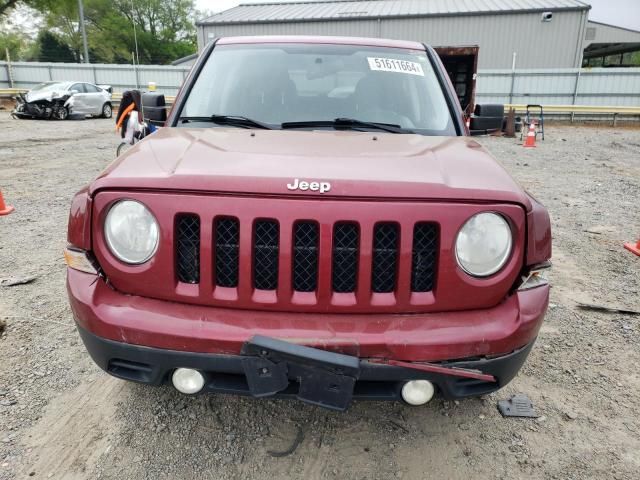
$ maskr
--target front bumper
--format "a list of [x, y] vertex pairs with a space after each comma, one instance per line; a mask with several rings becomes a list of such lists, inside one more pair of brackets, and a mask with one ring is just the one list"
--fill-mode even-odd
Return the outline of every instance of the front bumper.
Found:
[[[199, 370], [206, 377], [203, 392], [210, 392], [243, 395], [252, 395], [242, 362], [250, 357], [243, 355], [234, 355], [199, 353], [160, 349], [135, 345], [103, 339], [77, 326], [86, 347], [96, 364], [111, 375], [123, 379], [151, 385], [169, 384], [172, 372], [177, 368], [190, 368]], [[453, 399], [486, 394], [497, 390], [513, 379], [526, 359], [533, 345], [533, 341], [523, 347], [500, 357], [441, 363], [450, 368], [477, 370], [495, 377], [496, 381], [485, 381], [440, 373], [433, 373], [395, 366], [376, 363], [360, 359], [359, 372], [353, 388], [352, 396], [356, 399], [373, 400], [399, 400], [402, 386], [407, 380], [426, 379], [433, 383], [444, 398]], [[289, 385], [274, 396], [288, 398], [299, 397], [300, 379], [296, 369], [288, 368]]]
[[[548, 305], [549, 289], [547, 285], [513, 293], [494, 308], [481, 310], [407, 315], [391, 314], [364, 315], [275, 312], [227, 309], [177, 303], [123, 294], [116, 291], [95, 275], [68, 269], [67, 284], [71, 306], [82, 338], [92, 358], [102, 369], [119, 378], [155, 385], [169, 383], [172, 372], [178, 367], [200, 370], [205, 377], [204, 391], [255, 395], [243, 367], [248, 361], [246, 347], [255, 336], [264, 336], [286, 344], [304, 364], [303, 345], [314, 348], [320, 356], [348, 355], [357, 369], [348, 397], [382, 400], [399, 399], [401, 387], [407, 380], [425, 379], [431, 381], [445, 398], [459, 398], [490, 393], [504, 386], [517, 374], [533, 345]], [[289, 366], [277, 392], [278, 396], [300, 397], [300, 363], [294, 361]], [[482, 376], [473, 378], [454, 374], [450, 368], [474, 370]]]
[[485, 358], [507, 355], [531, 343], [536, 337], [548, 305], [549, 287], [543, 286], [528, 290], [515, 292], [493, 308], [478, 310], [421, 314], [347, 314], [299, 313], [222, 308], [179, 303], [123, 294], [111, 288], [101, 278], [68, 268], [67, 284], [70, 302], [76, 320], [80, 327], [101, 338], [117, 342], [166, 350], [211, 354], [238, 355], [244, 343], [256, 334], [360, 358], [391, 359], [408, 362], [436, 362]]

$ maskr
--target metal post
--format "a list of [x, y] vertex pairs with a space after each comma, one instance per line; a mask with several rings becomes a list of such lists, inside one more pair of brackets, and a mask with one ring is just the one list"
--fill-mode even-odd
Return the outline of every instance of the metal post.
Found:
[[133, 52], [131, 52], [133, 64], [134, 71], [135, 75], [136, 85], [136, 89], [139, 89], [139, 76], [137, 66], [136, 68], [135, 53]]
[[516, 67], [516, 62], [517, 52], [513, 52], [512, 63], [512, 67], [511, 82], [509, 98], [509, 104], [513, 104], [513, 98], [515, 81]]
[[89, 58], [87, 40], [83, 7], [83, 0], [78, 0], [79, 16], [79, 22], [82, 36], [84, 53], [84, 63], [90, 63]]
[[[581, 75], [581, 68], [578, 68], [576, 75], [576, 79], [574, 87], [573, 99], [572, 100], [572, 105], [576, 105], [577, 98], [579, 90], [579, 86]], [[574, 121], [575, 112], [573, 112], [572, 111], [570, 120], [572, 124]]]
[[9, 50], [8, 48], [5, 48], [6, 58], [7, 63], [6, 64], [7, 75], [9, 86], [9, 88], [14, 88], [14, 83], [11, 64], [11, 60]]
[[134, 7], [133, 0], [131, 0], [130, 4], [131, 4], [132, 19], [134, 35], [135, 50], [135, 54], [134, 65], [137, 62], [139, 66], [139, 54], [137, 38], [137, 30], [135, 20], [135, 11]]

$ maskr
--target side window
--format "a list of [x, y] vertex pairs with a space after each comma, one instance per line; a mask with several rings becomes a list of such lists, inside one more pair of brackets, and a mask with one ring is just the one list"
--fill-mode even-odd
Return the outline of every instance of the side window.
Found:
[[75, 90], [79, 93], [86, 93], [86, 91], [84, 87], [84, 84], [80, 83], [78, 83], [71, 86], [70, 90]]
[[88, 84], [84, 84], [85, 88], [87, 93], [98, 93], [99, 91], [99, 90], [96, 86], [86, 83]]

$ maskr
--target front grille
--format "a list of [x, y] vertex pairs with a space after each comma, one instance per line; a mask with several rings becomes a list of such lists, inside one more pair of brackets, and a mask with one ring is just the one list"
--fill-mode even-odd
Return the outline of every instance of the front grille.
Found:
[[315, 222], [306, 221], [296, 223], [294, 230], [293, 261], [293, 289], [302, 292], [312, 292], [317, 289], [318, 267], [318, 245], [319, 241], [318, 226]]
[[420, 222], [416, 224], [414, 228], [412, 255], [412, 267], [411, 290], [415, 292], [427, 292], [433, 289], [435, 281], [437, 252], [438, 252], [438, 229], [435, 223]]
[[335, 226], [333, 234], [332, 272], [332, 290], [339, 293], [355, 292], [356, 287], [358, 268], [359, 230], [357, 225], [353, 223], [340, 223]]
[[254, 230], [254, 238], [253, 251], [254, 263], [253, 273], [254, 281], [254, 288], [264, 290], [276, 290], [278, 285], [279, 236], [279, 224], [274, 220], [260, 220], [255, 223]]
[[215, 230], [214, 234], [215, 242], [214, 250], [215, 254], [215, 284], [219, 286], [233, 288], [238, 286], [239, 258], [239, 223], [237, 219], [233, 218], [217, 218], [214, 225]]
[[[424, 221], [411, 223], [379, 222], [368, 228], [354, 221], [322, 222], [315, 220], [296, 220], [282, 225], [277, 219], [243, 219], [217, 215], [205, 228], [212, 228], [210, 255], [205, 253], [203, 258], [212, 259], [213, 265], [201, 265], [201, 218], [195, 214], [179, 214], [176, 218], [175, 244], [176, 276], [182, 283], [201, 284], [201, 275], [209, 275], [214, 288], [220, 287], [238, 289], [236, 293], [221, 291], [213, 296], [228, 301], [237, 300], [251, 289], [268, 291], [276, 293], [258, 295], [259, 301], [279, 302], [286, 298], [284, 292], [321, 292], [315, 297], [300, 297], [291, 301], [314, 302], [325, 301], [322, 292], [355, 294], [355, 298], [335, 297], [337, 305], [365, 305], [371, 298], [367, 293], [392, 293], [403, 287], [419, 293], [434, 291], [436, 281], [440, 231], [437, 223]], [[401, 263], [401, 235], [409, 235], [412, 241], [402, 241], [404, 250]], [[247, 230], [247, 239], [241, 240], [241, 231]], [[240, 275], [241, 270], [252, 273], [246, 276]], [[389, 302], [389, 298], [380, 301]]]
[[199, 283], [200, 259], [200, 218], [196, 215], [189, 214], [178, 216], [176, 222], [176, 249], [177, 271], [178, 280], [181, 282], [194, 284]]
[[372, 273], [372, 291], [378, 293], [386, 293], [394, 291], [396, 286], [398, 253], [399, 233], [398, 225], [394, 223], [378, 223], [374, 229], [373, 250]]

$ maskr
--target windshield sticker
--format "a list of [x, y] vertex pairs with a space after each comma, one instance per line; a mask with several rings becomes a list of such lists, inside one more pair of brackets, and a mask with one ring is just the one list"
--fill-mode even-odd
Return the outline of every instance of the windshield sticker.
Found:
[[383, 58], [367, 57], [370, 69], [371, 70], [403, 73], [421, 76], [424, 76], [424, 72], [421, 65], [419, 63], [410, 61], [387, 58]]

